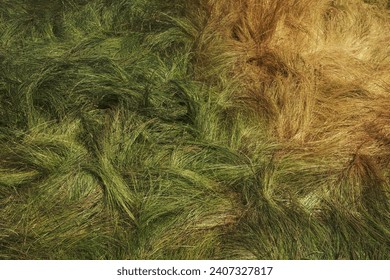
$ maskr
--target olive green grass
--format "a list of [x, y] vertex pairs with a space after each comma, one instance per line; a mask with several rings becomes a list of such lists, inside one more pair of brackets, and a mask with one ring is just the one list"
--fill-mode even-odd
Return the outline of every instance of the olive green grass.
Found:
[[390, 250], [389, 192], [388, 177], [380, 181], [368, 164], [344, 166], [349, 159], [341, 157], [339, 163], [320, 154], [293, 152], [270, 133], [266, 113], [260, 119], [256, 108], [247, 106], [247, 100], [240, 94], [243, 90], [242, 78], [231, 66], [238, 61], [237, 53], [224, 43], [222, 33], [211, 21], [205, 1], [114, 0], [0, 1], [0, 259], [388, 259]]

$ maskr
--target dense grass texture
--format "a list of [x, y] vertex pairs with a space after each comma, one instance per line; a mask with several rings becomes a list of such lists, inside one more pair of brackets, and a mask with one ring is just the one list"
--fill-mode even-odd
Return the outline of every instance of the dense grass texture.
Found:
[[332, 0], [171, 0], [0, 0], [0, 259], [390, 259], [390, 6], [388, 1]]

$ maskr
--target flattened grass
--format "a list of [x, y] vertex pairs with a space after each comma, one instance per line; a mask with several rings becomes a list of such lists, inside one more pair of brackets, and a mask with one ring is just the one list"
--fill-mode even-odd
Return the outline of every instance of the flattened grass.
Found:
[[[378, 26], [389, 27], [384, 2], [374, 0], [376, 6], [356, 1], [355, 5], [342, 1], [313, 4], [314, 14], [306, 8], [309, 1], [268, 2], [250, 1], [133, 1], [98, 0], [90, 1], [3, 1], [0, 10], [0, 259], [366, 259], [388, 259], [390, 239], [387, 110], [389, 90], [386, 81], [389, 65], [385, 34], [378, 32]], [[312, 39], [323, 31], [326, 38], [319, 37], [316, 49]], [[348, 40], [342, 40], [342, 33], [350, 29]], [[325, 49], [331, 45], [336, 49], [333, 53]]]

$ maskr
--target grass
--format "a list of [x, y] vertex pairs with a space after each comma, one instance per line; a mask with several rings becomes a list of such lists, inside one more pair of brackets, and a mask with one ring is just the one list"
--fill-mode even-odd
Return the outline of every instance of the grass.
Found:
[[388, 40], [389, 14], [388, 1], [313, 1], [305, 0], [275, 1], [177, 0], [168, 2], [156, 0], [118, 1], [114, 0], [16, 1], [0, 0], [0, 259], [388, 259], [390, 242], [389, 168], [389, 92], [390, 68]]

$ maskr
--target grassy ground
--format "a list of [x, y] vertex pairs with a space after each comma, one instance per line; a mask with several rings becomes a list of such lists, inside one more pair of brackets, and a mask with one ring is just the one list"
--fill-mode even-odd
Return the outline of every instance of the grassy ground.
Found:
[[0, 0], [0, 259], [388, 259], [390, 250], [390, 112], [390, 22], [388, 1], [327, 1], [293, 0], [286, 1], [180, 0], [90, 0]]

